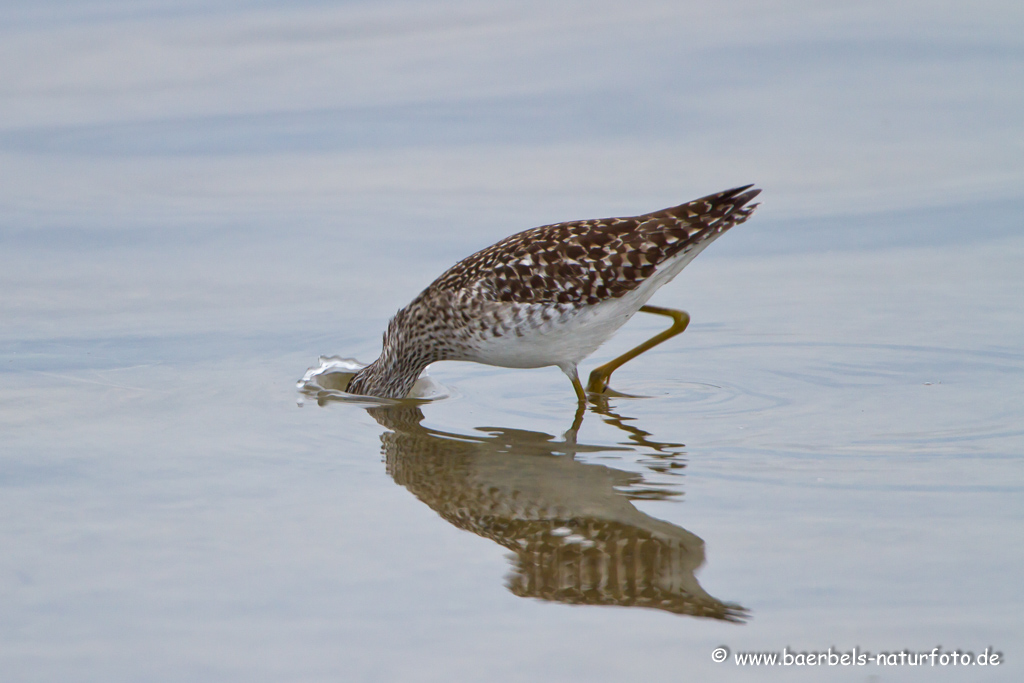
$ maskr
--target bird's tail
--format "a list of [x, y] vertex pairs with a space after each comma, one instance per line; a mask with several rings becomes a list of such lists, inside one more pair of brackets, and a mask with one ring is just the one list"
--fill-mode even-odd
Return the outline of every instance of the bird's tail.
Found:
[[649, 214], [645, 218], [686, 224], [691, 227], [717, 228], [718, 233], [746, 221], [759, 204], [750, 202], [760, 194], [761, 190], [756, 188], [751, 184], [709, 195], [678, 206]]

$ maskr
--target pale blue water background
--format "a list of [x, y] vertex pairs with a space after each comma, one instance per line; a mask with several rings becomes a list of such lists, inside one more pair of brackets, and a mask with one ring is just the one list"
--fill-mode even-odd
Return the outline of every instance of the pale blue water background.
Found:
[[[1024, 673], [1024, 523], [1024, 14], [1019, 3], [755, 3], [81, 2], [4, 2], [0, 11], [0, 681], [896, 680], [1017, 681]], [[387, 319], [452, 262], [513, 232], [552, 221], [647, 212], [750, 181], [765, 189], [757, 216], [716, 243], [652, 302], [690, 310], [691, 329], [616, 373], [616, 388], [652, 398], [611, 400], [613, 415], [586, 414], [573, 463], [560, 439], [573, 420], [572, 388], [560, 373], [439, 363], [430, 374], [452, 397], [422, 407], [424, 427], [459, 439], [380, 422], [357, 405], [311, 402], [294, 384], [322, 353], [373, 360]], [[439, 517], [452, 488], [434, 500], [423, 486], [442, 481], [430, 462], [473, 473], [481, 490], [519, 489], [557, 505], [639, 511], [703, 541], [704, 565], [690, 573], [708, 595], [746, 610], [741, 624], [638, 607], [575, 606], [514, 595], [508, 548]], [[744, 650], [1000, 650], [1007, 664], [993, 668], [838, 667], [746, 669], [710, 660], [715, 646]], [[584, 367], [585, 371], [659, 329], [660, 321], [638, 318]]]

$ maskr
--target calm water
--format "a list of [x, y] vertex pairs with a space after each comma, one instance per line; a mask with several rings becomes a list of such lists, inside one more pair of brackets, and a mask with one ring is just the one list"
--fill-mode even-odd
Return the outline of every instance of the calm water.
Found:
[[[666, 3], [254, 2], [11, 2], [0, 7], [0, 669], [2, 681], [345, 681], [880, 680], [1018, 681], [1024, 673], [1024, 470], [1024, 11], [1013, 1], [938, 8], [932, 3]], [[432, 402], [388, 409], [300, 391], [295, 384], [324, 355], [373, 360], [387, 319], [452, 262], [515, 231], [560, 220], [646, 212], [749, 181], [765, 189], [757, 216], [710, 247], [651, 303], [687, 308], [694, 321], [686, 333], [617, 371], [613, 386], [644, 398], [613, 398], [577, 416], [571, 386], [557, 369], [511, 370], [447, 362], [430, 368]], [[742, 651], [1000, 651], [1000, 667], [746, 667], [711, 661], [716, 646]], [[583, 372], [658, 331], [662, 321], [641, 315], [582, 367]]]

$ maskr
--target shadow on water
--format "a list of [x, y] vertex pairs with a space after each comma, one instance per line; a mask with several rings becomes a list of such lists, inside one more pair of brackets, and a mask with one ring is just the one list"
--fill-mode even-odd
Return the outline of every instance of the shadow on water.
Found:
[[[380, 436], [387, 469], [392, 478], [454, 526], [492, 540], [511, 551], [512, 569], [506, 586], [516, 595], [561, 603], [652, 608], [674, 613], [742, 623], [750, 615], [744, 607], [718, 600], [702, 589], [694, 574], [705, 560], [704, 541], [685, 529], [643, 513], [631, 502], [640, 499], [665, 499], [680, 495], [673, 487], [647, 482], [643, 475], [575, 459], [578, 454], [635, 451], [633, 447], [579, 444], [576, 435], [585, 413], [582, 406], [562, 440], [545, 433], [501, 427], [480, 427], [471, 434], [450, 433], [424, 426], [420, 403], [397, 401], [363, 407], [386, 431]], [[655, 454], [648, 467], [656, 472], [683, 465], [677, 451], [682, 444], [662, 443], [599, 400], [590, 407], [607, 423], [625, 431], [630, 442]], [[320, 405], [353, 398], [311, 390]]]

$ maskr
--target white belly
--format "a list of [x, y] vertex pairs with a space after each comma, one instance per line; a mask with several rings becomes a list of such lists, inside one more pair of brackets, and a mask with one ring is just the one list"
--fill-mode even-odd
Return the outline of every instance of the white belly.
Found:
[[523, 320], [501, 336], [486, 336], [481, 339], [468, 360], [496, 366], [520, 368], [534, 368], [554, 365], [577, 364], [592, 353], [632, 317], [641, 304], [636, 304], [634, 300], [613, 299], [578, 311], [562, 313], [555, 312], [549, 321], [541, 321], [541, 306], [520, 304]]

